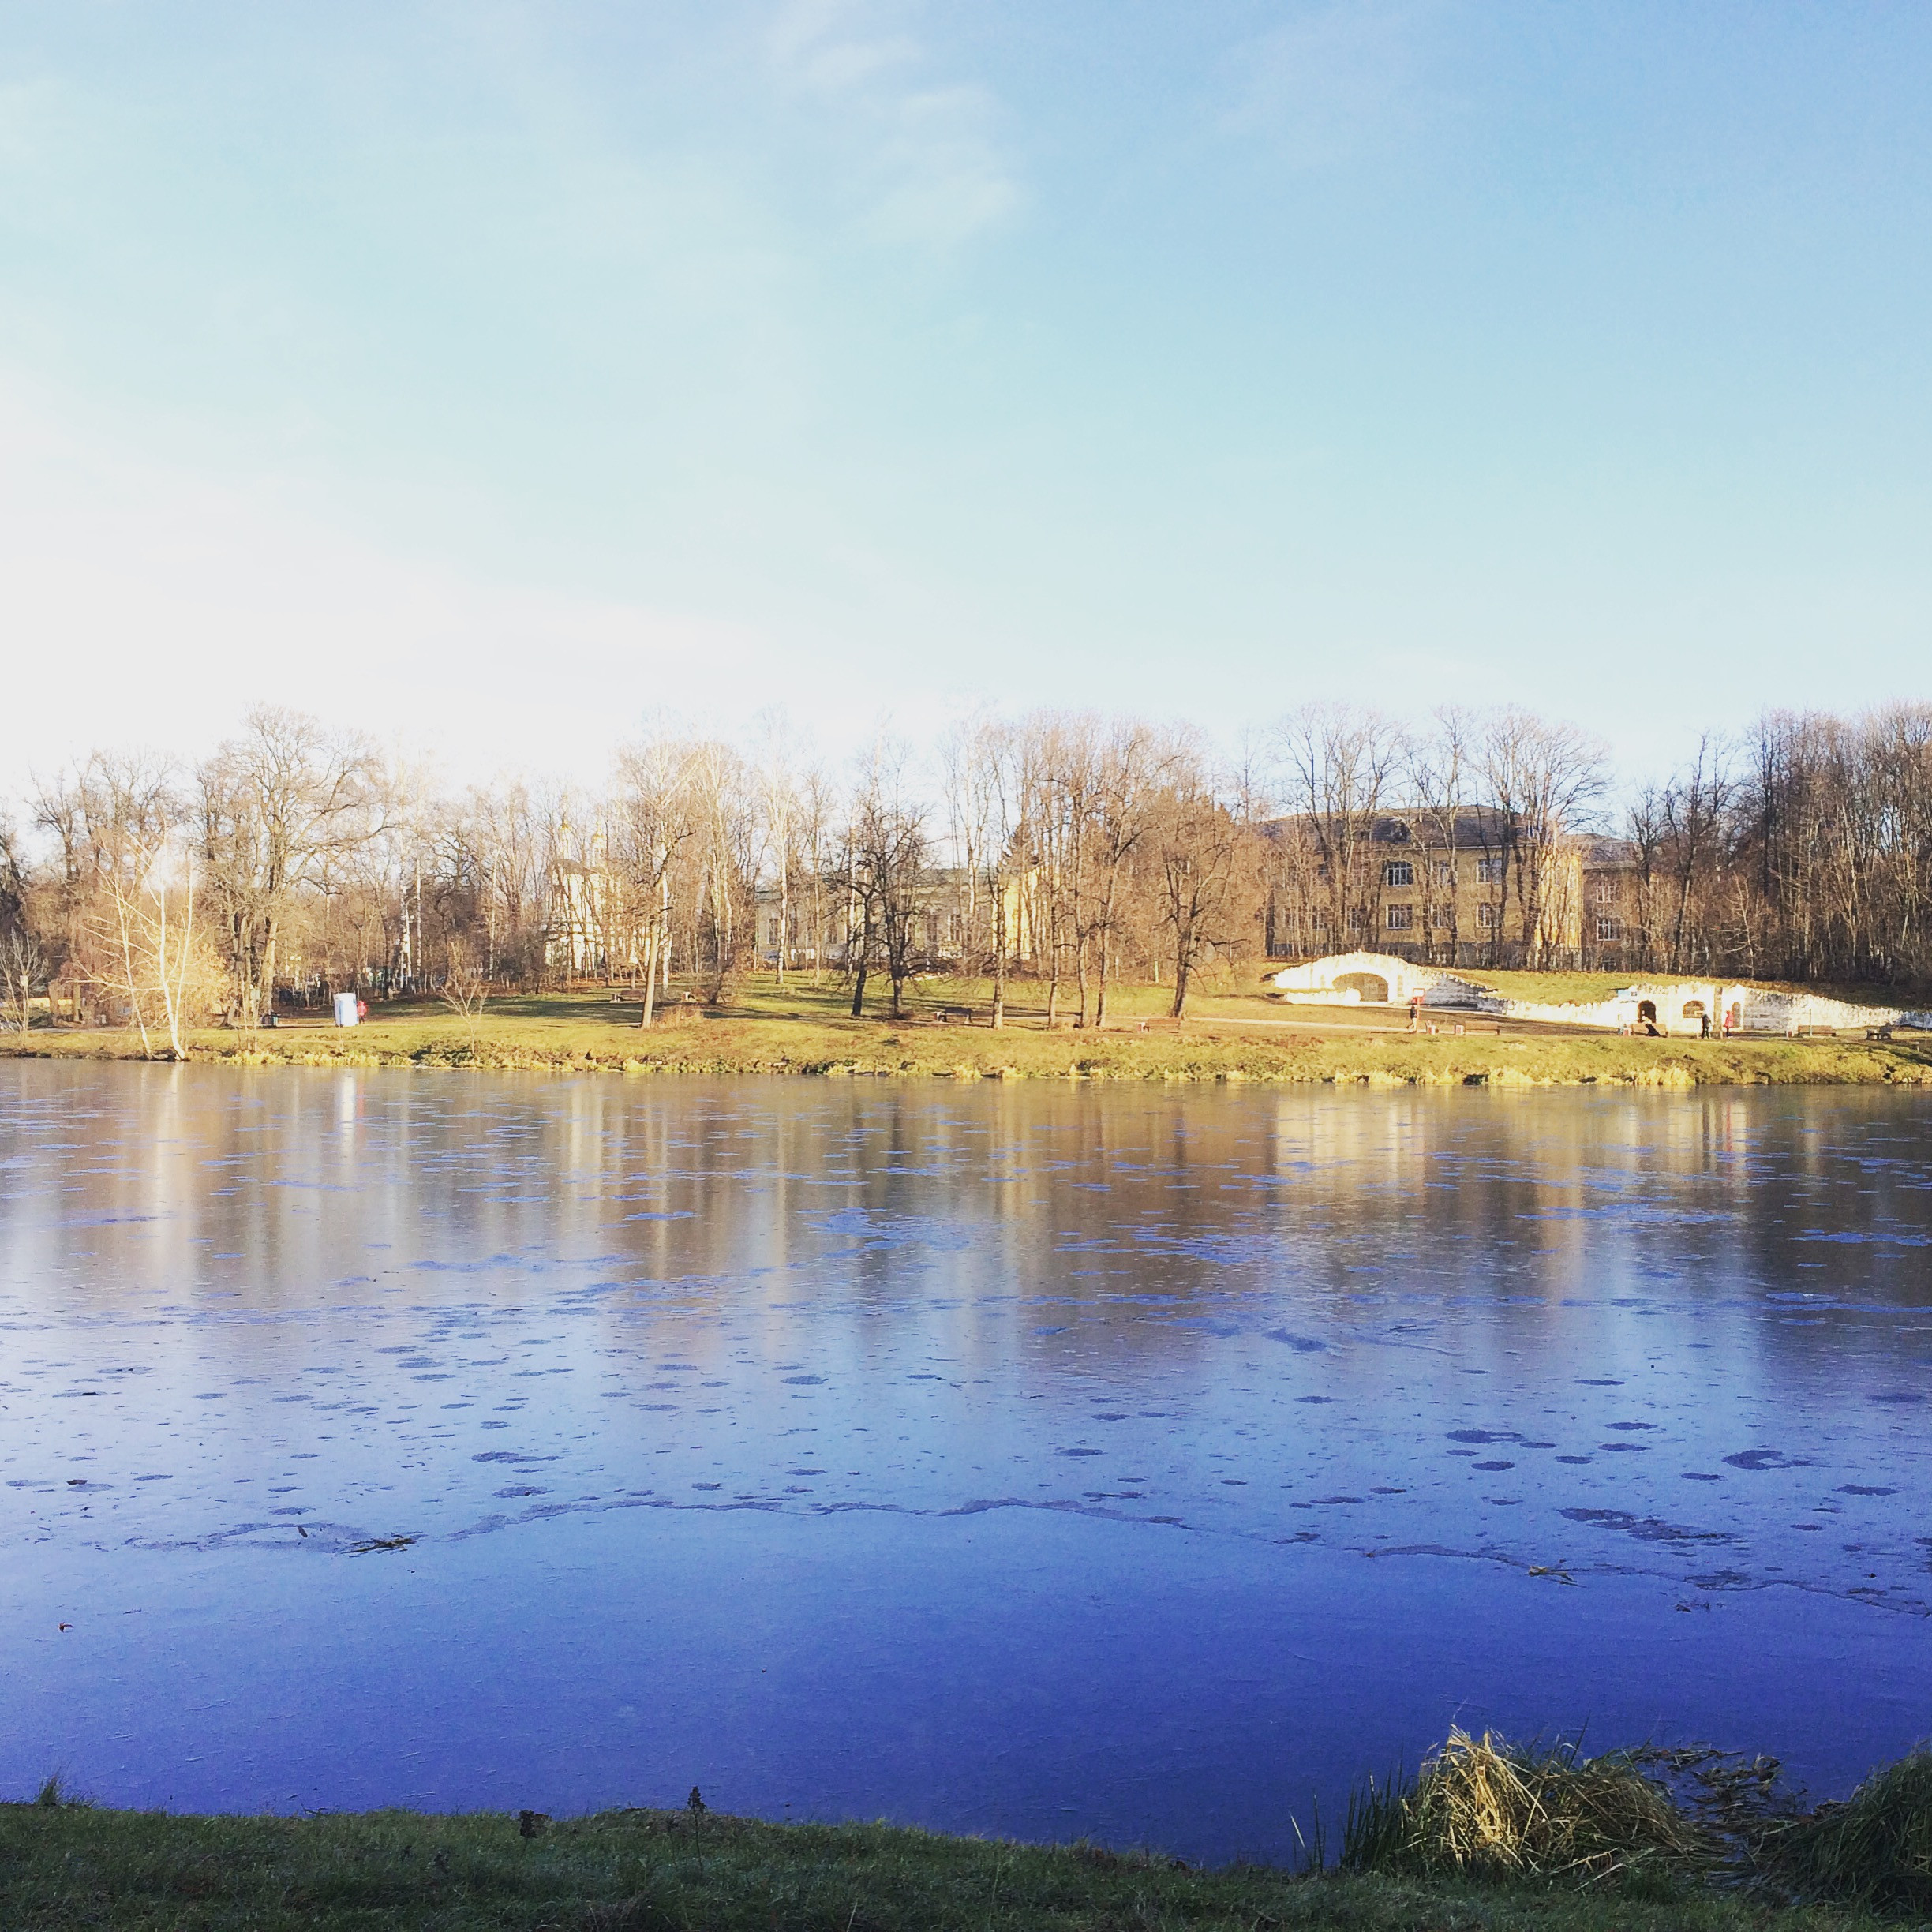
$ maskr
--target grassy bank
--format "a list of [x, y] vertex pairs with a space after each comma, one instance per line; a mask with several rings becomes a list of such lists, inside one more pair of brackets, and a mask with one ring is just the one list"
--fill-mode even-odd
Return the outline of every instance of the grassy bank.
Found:
[[[638, 1029], [638, 1008], [601, 991], [498, 998], [473, 1020], [429, 1001], [374, 1005], [365, 1025], [341, 1031], [312, 1019], [253, 1032], [203, 1030], [189, 1039], [193, 1058], [242, 1064], [493, 1068], [627, 1073], [878, 1075], [1290, 1084], [1698, 1086], [1716, 1084], [1932, 1084], [1932, 1038], [1646, 1039], [1522, 1023], [1470, 1019], [1466, 1033], [1409, 1034], [1405, 1017], [1384, 1009], [1294, 1008], [1245, 993], [1205, 997], [1179, 1027], [1164, 1018], [1160, 988], [1128, 989], [1117, 996], [1105, 1029], [1046, 1028], [1040, 1007], [1016, 1002], [1002, 1030], [990, 1029], [983, 984], [923, 982], [901, 1022], [871, 1015], [855, 1021], [842, 1010], [850, 995], [836, 985], [794, 984], [780, 994], [767, 979], [711, 1009], [679, 998], [651, 1030]], [[131, 1032], [51, 1027], [0, 1035], [0, 1053], [59, 1057], [137, 1058], [141, 1043]], [[949, 1007], [971, 1009], [972, 1023], [948, 1023]]]
[[558, 1822], [504, 1814], [429, 1815], [398, 1811], [301, 1818], [185, 1817], [55, 1804], [0, 1805], [0, 1923], [13, 1932], [164, 1928], [173, 1932], [1277, 1932], [1295, 1927], [1391, 1932], [1844, 1932], [1881, 1923], [1852, 1910], [1775, 1906], [1657, 1874], [1594, 1887], [1379, 1873], [1303, 1877], [1264, 1866], [1191, 1870], [1163, 1858], [950, 1837], [882, 1825], [773, 1825], [708, 1814], [628, 1810]]

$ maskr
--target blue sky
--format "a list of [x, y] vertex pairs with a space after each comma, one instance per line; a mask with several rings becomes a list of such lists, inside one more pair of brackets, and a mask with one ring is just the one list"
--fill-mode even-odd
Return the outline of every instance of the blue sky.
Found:
[[1762, 709], [1928, 698], [1932, 11], [1917, 6], [1569, 5], [819, 0], [283, 6], [0, 2], [0, 765], [13, 774], [102, 736], [203, 744], [256, 698], [296, 703], [440, 753], [452, 773], [586, 768], [655, 707], [726, 721], [781, 703], [828, 749], [889, 718], [915, 733], [979, 700], [1119, 706], [1237, 732], [1310, 698], [1353, 697], [1402, 712], [1508, 695], [1601, 729], [1633, 773]]

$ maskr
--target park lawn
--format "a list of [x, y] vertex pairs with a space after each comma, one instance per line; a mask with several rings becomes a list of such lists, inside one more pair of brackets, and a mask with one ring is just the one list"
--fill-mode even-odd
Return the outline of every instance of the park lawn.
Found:
[[300, 1818], [175, 1815], [46, 1803], [0, 1805], [0, 1923], [13, 1932], [1863, 1932], [1881, 1922], [1852, 1911], [1784, 1908], [1653, 1876], [1640, 1885], [1588, 1890], [1368, 1876], [1308, 1876], [1255, 1865], [1193, 1870], [1159, 1855], [949, 1837], [882, 1825], [770, 1825], [708, 1813], [627, 1810], [553, 1822], [529, 1814], [320, 1814]]
[[[193, 1058], [231, 1064], [463, 1068], [723, 1076], [795, 1074], [1441, 1085], [1932, 1084], [1932, 1036], [1883, 1040], [1818, 1039], [1650, 1039], [1524, 1026], [1467, 1034], [1412, 1035], [1394, 1014], [1386, 1030], [1324, 1025], [1310, 1013], [1234, 995], [1206, 1001], [1181, 1029], [1044, 1030], [1032, 985], [1003, 1031], [975, 1025], [945, 1025], [937, 1016], [949, 993], [969, 990], [940, 983], [920, 988], [904, 1021], [848, 1017], [849, 992], [833, 987], [738, 990], [715, 1014], [679, 1000], [649, 1032], [638, 1028], [638, 1006], [613, 1002], [607, 991], [501, 997], [473, 1020], [430, 1002], [372, 1005], [369, 1020], [354, 1030], [303, 1023], [249, 1033], [207, 1029], [189, 1038]], [[47, 1057], [139, 1058], [139, 1038], [123, 1030], [41, 1029], [0, 1036], [0, 1052]], [[1253, 1008], [1279, 1024], [1242, 1024]]]

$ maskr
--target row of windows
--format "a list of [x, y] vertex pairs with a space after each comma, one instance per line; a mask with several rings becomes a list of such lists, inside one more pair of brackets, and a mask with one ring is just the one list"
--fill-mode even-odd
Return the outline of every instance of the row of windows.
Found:
[[[1413, 930], [1417, 924], [1416, 915], [1421, 908], [1408, 904], [1397, 904], [1384, 907], [1384, 927], [1391, 933]], [[1485, 901], [1474, 907], [1476, 927], [1482, 930], [1493, 930], [1498, 923], [1499, 907]], [[1428, 909], [1428, 923], [1434, 929], [1447, 930], [1455, 924], [1453, 908], [1444, 904]], [[1358, 933], [1367, 930], [1367, 915], [1358, 909], [1350, 912], [1349, 919], [1350, 930]]]
[[[1416, 865], [1411, 861], [1388, 862], [1384, 867], [1384, 884], [1391, 887], [1413, 886], [1416, 882]], [[1506, 862], [1500, 858], [1483, 858], [1477, 862], [1477, 879], [1482, 883], [1500, 883], [1506, 877]], [[1432, 883], [1437, 888], [1451, 887], [1455, 881], [1453, 861], [1434, 861], [1430, 866]]]
[[[1391, 933], [1411, 931], [1417, 927], [1417, 913], [1423, 909], [1410, 904], [1394, 904], [1383, 908], [1385, 930]], [[1622, 920], [1603, 915], [1594, 920], [1595, 939], [1599, 943], [1619, 943], [1624, 936]], [[1481, 902], [1473, 907], [1475, 927], [1481, 931], [1493, 931], [1499, 924], [1500, 908], [1492, 903]], [[1454, 908], [1445, 904], [1426, 908], [1429, 927], [1440, 930], [1451, 930], [1455, 925]], [[1368, 923], [1368, 914], [1358, 908], [1350, 912], [1347, 922], [1350, 932], [1358, 934], [1366, 932]], [[1312, 923], [1316, 934], [1326, 932], [1326, 923], [1317, 919]]]
[[[1384, 885], [1389, 887], [1412, 887], [1416, 882], [1416, 865], [1410, 861], [1386, 863], [1383, 871]], [[1505, 878], [1506, 864], [1502, 859], [1484, 859], [1477, 861], [1477, 876], [1479, 883], [1500, 883]], [[1432, 883], [1438, 889], [1454, 886], [1453, 863], [1439, 861], [1432, 864]], [[1616, 896], [1614, 884], [1609, 880], [1598, 880], [1593, 889], [1593, 902], [1601, 906], [1613, 904]]]

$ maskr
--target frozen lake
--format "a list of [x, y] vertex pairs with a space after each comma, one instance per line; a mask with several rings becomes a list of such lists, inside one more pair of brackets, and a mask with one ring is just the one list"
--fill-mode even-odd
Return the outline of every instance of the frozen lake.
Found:
[[1525, 1733], [1587, 1724], [1589, 1745], [1698, 1738], [1777, 1754], [1822, 1795], [1931, 1731], [1932, 1143], [1925, 1099], [1853, 1091], [1396, 1094], [167, 1069], [0, 1062], [0, 1796], [22, 1796], [51, 1770], [105, 1802], [189, 1808], [675, 1805], [695, 1782], [714, 1808], [1159, 1845], [1191, 1857], [1291, 1856], [1290, 1818], [1464, 1724]]

